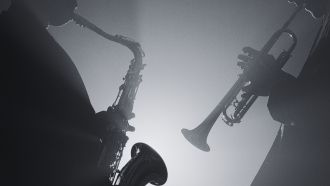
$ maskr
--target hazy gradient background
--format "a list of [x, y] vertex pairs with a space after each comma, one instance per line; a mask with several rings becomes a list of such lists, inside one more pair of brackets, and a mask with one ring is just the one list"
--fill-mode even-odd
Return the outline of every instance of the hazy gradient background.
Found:
[[[169, 174], [166, 186], [195, 186], [199, 185], [218, 186], [246, 186], [251, 184], [273, 141], [279, 125], [271, 119], [266, 106], [267, 98], [260, 98], [248, 113], [241, 124], [234, 127], [228, 127], [219, 119], [210, 134], [208, 141], [212, 151], [208, 153], [200, 151], [187, 142], [180, 133], [181, 128], [194, 128], [206, 117], [236, 80], [240, 70], [236, 65], [237, 57], [243, 46], [251, 46], [260, 49], [269, 38], [272, 33], [282, 25], [294, 8], [284, 0], [94, 0], [80, 0], [78, 12], [109, 33], [126, 35], [140, 42], [146, 54], [144, 61], [148, 66], [142, 71], [143, 80], [138, 93], [134, 109], [136, 116], [130, 123], [136, 127], [136, 132], [129, 134], [130, 139], [126, 147], [122, 165], [128, 161], [131, 146], [137, 142], [144, 142], [152, 146], [161, 154], [167, 165]], [[50, 27], [49, 31], [64, 48], [78, 67], [86, 86], [92, 103], [96, 111], [105, 110], [114, 100], [118, 89], [127, 70], [132, 55], [128, 49], [117, 44], [106, 40], [88, 30], [70, 23], [62, 27]], [[297, 48], [285, 69], [296, 76], [300, 71], [315, 35], [318, 23], [306, 13], [300, 13], [291, 27], [298, 36], [299, 42]], [[276, 52], [287, 42], [280, 42]]]

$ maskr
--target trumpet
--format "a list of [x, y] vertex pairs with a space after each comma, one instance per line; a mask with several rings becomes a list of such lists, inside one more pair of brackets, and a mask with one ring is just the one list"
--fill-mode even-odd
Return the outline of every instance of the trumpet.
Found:
[[[238, 79], [217, 105], [201, 124], [194, 129], [190, 130], [183, 128], [181, 131], [184, 137], [193, 145], [199, 149], [206, 152], [210, 151], [210, 147], [207, 143], [207, 138], [218, 117], [222, 114], [222, 119], [228, 126], [232, 126], [237, 123], [240, 123], [242, 119], [247, 112], [256, 100], [258, 96], [244, 90], [251, 82], [247, 78], [247, 74], [251, 72], [257, 66], [254, 64], [262, 64], [262, 57], [266, 56], [283, 34], [287, 34], [292, 40], [292, 43], [288, 49], [281, 52], [275, 60], [278, 68], [280, 69], [284, 66], [291, 56], [292, 51], [294, 50], [297, 44], [297, 37], [288, 27], [294, 19], [300, 10], [306, 6], [304, 5], [299, 5], [280, 29], [276, 31], [262, 48], [255, 58], [252, 66], [247, 69], [244, 69], [242, 73], [240, 74]], [[229, 112], [230, 110], [232, 113], [231, 115]]]

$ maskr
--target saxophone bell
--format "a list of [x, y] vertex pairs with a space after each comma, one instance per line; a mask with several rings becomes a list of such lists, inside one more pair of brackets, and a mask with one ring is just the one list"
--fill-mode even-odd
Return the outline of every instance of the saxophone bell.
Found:
[[168, 175], [167, 170], [165, 163], [159, 154], [152, 148], [146, 144], [142, 143], [136, 143], [131, 150], [131, 160], [123, 167], [113, 185], [128, 186], [133, 186], [131, 185], [139, 186], [143, 186], [149, 183], [155, 185], [163, 185], [167, 180]]

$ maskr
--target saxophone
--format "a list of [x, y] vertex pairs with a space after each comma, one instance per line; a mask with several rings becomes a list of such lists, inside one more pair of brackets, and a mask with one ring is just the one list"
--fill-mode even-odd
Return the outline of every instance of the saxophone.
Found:
[[79, 25], [87, 28], [107, 39], [118, 43], [130, 49], [134, 56], [134, 57], [130, 62], [129, 68], [124, 78], [123, 77], [124, 82], [120, 87], [116, 98], [113, 104], [108, 108], [107, 112], [101, 112], [100, 115], [105, 114], [109, 118], [111, 125], [106, 128], [106, 135], [101, 140], [103, 148], [98, 162], [98, 166], [106, 171], [109, 176], [109, 181], [111, 185], [130, 186], [143, 186], [149, 183], [156, 185], [163, 185], [167, 179], [167, 168], [162, 158], [156, 151], [146, 144], [142, 143], [136, 143], [131, 150], [131, 160], [123, 167], [120, 172], [118, 168], [123, 154], [123, 151], [128, 139], [126, 132], [130, 131], [132, 132], [136, 129], [127, 122], [129, 120], [135, 117], [133, 110], [134, 101], [140, 84], [142, 80], [141, 70], [143, 70], [145, 66], [142, 61], [144, 53], [139, 43], [127, 37], [120, 35], [112, 35], [107, 33], [83, 17], [76, 13], [73, 16], [73, 20]]

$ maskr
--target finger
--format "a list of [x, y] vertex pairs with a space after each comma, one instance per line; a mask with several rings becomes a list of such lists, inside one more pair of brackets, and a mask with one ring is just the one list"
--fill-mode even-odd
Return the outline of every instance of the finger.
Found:
[[259, 53], [259, 51], [254, 49], [250, 47], [244, 47], [242, 50], [243, 52], [248, 54], [248, 56], [254, 57], [258, 55]]
[[237, 63], [237, 67], [238, 66], [243, 70], [247, 68], [249, 66], [246, 62], [238, 61]]
[[238, 57], [238, 59], [242, 60], [244, 62], [250, 62], [251, 60], [251, 58], [249, 56], [241, 54], [239, 54]]
[[261, 93], [261, 91], [262, 89], [260, 84], [256, 81], [251, 80], [249, 85], [243, 87], [242, 90], [246, 93], [242, 93], [247, 95], [250, 94], [257, 94]]
[[265, 56], [262, 64], [267, 67], [270, 68], [271, 68], [275, 67], [279, 65], [279, 63], [277, 63], [275, 58], [273, 58], [275, 57], [271, 55], [267, 55], [266, 58]]
[[250, 84], [250, 85], [243, 87], [242, 90], [246, 93], [253, 93], [254, 88], [253, 84]]
[[[241, 98], [244, 99], [246, 99], [250, 97], [251, 96], [250, 92], [246, 92], [245, 90], [245, 92], [241, 94]], [[243, 89], [244, 89], [244, 88], [243, 87]]]

